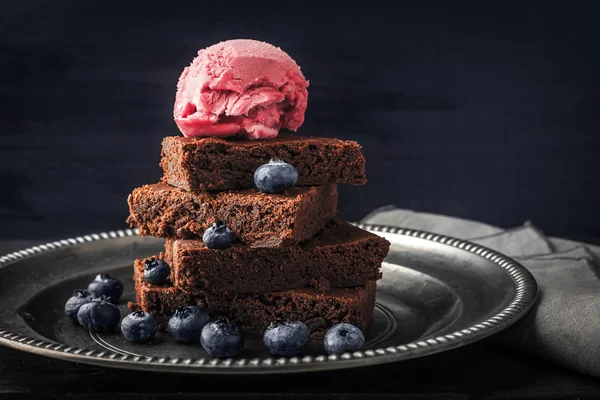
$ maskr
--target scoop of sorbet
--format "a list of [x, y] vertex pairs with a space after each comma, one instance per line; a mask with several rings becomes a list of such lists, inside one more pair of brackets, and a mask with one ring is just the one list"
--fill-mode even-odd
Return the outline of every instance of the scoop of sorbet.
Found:
[[303, 124], [308, 95], [307, 88], [309, 84], [303, 75], [300, 68], [290, 56], [279, 48], [264, 42], [240, 39], [221, 42], [200, 51], [189, 67], [185, 68], [179, 79], [174, 108], [174, 120], [184, 136], [215, 136], [224, 137], [237, 135], [253, 139], [265, 139], [277, 137], [280, 128], [295, 131]]

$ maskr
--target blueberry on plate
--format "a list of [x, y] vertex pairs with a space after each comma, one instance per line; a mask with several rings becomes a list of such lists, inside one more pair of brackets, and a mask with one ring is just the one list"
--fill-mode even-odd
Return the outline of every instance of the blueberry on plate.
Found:
[[94, 297], [89, 291], [84, 289], [74, 290], [72, 297], [69, 298], [65, 304], [65, 309], [64, 307], [65, 314], [77, 322], [77, 313], [79, 309], [82, 305], [92, 301]]
[[144, 280], [148, 283], [156, 285], [165, 283], [169, 277], [171, 269], [168, 263], [163, 260], [158, 260], [154, 258], [149, 259], [145, 260], [144, 265]]
[[120, 312], [117, 306], [105, 300], [105, 298], [101, 297], [84, 304], [78, 309], [77, 317], [79, 324], [93, 331], [100, 332], [111, 332], [115, 330], [119, 323], [121, 316]]
[[224, 249], [230, 247], [234, 239], [232, 231], [226, 227], [226, 225], [223, 221], [217, 220], [214, 224], [205, 231], [203, 235], [203, 241], [206, 246], [211, 249]]
[[275, 356], [288, 357], [292, 357], [301, 355], [309, 342], [310, 334], [308, 327], [302, 322], [298, 321], [285, 320], [271, 323], [265, 332], [263, 338], [264, 344], [268, 352]]
[[92, 293], [95, 297], [105, 296], [112, 303], [116, 304], [122, 295], [124, 290], [123, 283], [117, 278], [111, 276], [107, 274], [100, 274], [88, 285], [88, 291]]
[[167, 330], [170, 336], [179, 342], [194, 343], [198, 343], [200, 340], [200, 336], [203, 328], [209, 321], [209, 314], [204, 310], [196, 306], [185, 306], [177, 309], [169, 320]]
[[328, 355], [339, 355], [348, 352], [352, 352], [358, 350], [363, 347], [365, 340], [363, 333], [359, 328], [351, 324], [345, 323], [341, 323], [331, 327], [326, 333], [324, 339], [324, 348]]
[[144, 311], [138, 310], [124, 317], [121, 323], [121, 332], [126, 339], [132, 342], [141, 343], [145, 343], [151, 340], [156, 334], [158, 327], [156, 322], [152, 316]]
[[240, 332], [235, 324], [231, 321], [225, 318], [220, 318], [207, 323], [204, 327], [201, 332], [200, 340], [203, 347], [211, 357], [222, 358], [232, 357], [238, 354], [243, 346], [243, 339]]
[[257, 168], [254, 174], [254, 181], [255, 185], [261, 192], [270, 193], [281, 193], [295, 185], [298, 179], [298, 171], [294, 166], [276, 158], [270, 160], [270, 162], [262, 165]]

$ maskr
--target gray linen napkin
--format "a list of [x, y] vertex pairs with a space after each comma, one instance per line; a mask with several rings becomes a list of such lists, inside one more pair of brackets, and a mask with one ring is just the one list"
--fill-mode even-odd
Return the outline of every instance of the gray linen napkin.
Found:
[[517, 228], [506, 230], [482, 223], [447, 216], [422, 213], [388, 206], [375, 210], [364, 218], [361, 222], [403, 227], [424, 230], [468, 240], [498, 251], [517, 260], [531, 272], [537, 280], [540, 290], [539, 299], [529, 313], [519, 322], [505, 331], [492, 337], [490, 341], [539, 355], [557, 364], [591, 375], [600, 376], [600, 270], [598, 261], [600, 257], [600, 246], [589, 245], [558, 238], [548, 238], [529, 222]]

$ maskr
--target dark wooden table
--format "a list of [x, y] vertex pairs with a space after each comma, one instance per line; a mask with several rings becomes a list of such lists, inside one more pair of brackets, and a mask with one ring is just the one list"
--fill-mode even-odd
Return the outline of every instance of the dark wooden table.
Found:
[[0, 398], [8, 393], [28, 395], [32, 398], [61, 397], [68, 394], [73, 398], [91, 399], [96, 398], [141, 398], [149, 394], [154, 398], [219, 398], [228, 397], [253, 398], [268, 394], [286, 396], [316, 394], [313, 398], [329, 398], [342, 399], [375, 394], [391, 398], [437, 398], [458, 399], [477, 398], [488, 399], [511, 398], [598, 398], [600, 394], [600, 382], [528, 357], [505, 352], [481, 342], [462, 349], [417, 360], [371, 368], [314, 374], [259, 377], [231, 377], [197, 376], [144, 373], [94, 367], [49, 359], [6, 348], [0, 348]]
[[417, 360], [371, 368], [326, 373], [261, 377], [237, 377], [193, 376], [143, 373], [94, 367], [49, 359], [0, 347], [0, 397], [10, 393], [26, 394], [33, 398], [60, 397], [68, 394], [75, 398], [141, 398], [150, 394], [155, 398], [220, 398], [225, 397], [253, 398], [268, 394], [283, 395], [319, 394], [313, 398], [346, 398], [359, 397], [369, 394], [385, 395], [391, 398], [407, 397], [460, 399], [473, 398], [597, 398], [600, 394], [600, 382], [544, 363], [530, 358], [509, 353], [482, 343], [458, 350]]
[[[0, 398], [12, 394], [26, 395], [33, 399], [60, 398], [68, 394], [70, 398], [97, 399], [143, 398], [147, 396], [154, 398], [212, 398], [237, 397], [246, 399], [260, 397], [266, 394], [291, 397], [312, 394], [311, 398], [326, 398], [343, 399], [375, 394], [390, 398], [437, 398], [456, 399], [479, 398], [488, 399], [511, 398], [597, 398], [600, 394], [600, 381], [547, 363], [534, 357], [506, 350], [485, 340], [473, 345], [429, 357], [381, 366], [323, 373], [258, 377], [230, 377], [159, 374], [103, 368], [51, 359], [6, 348], [0, 346]], [[0, 255], [40, 243], [28, 241], [9, 242], [0, 242]]]

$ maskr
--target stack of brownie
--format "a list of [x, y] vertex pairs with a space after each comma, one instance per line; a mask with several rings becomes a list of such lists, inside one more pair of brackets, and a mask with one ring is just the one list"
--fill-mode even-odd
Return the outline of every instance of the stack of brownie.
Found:
[[[206, 308], [213, 315], [225, 315], [248, 329], [261, 332], [273, 321], [287, 318], [302, 321], [310, 328], [312, 338], [320, 338], [333, 323], [349, 322], [366, 331], [372, 315], [375, 299], [375, 282], [381, 277], [380, 266], [389, 249], [389, 243], [382, 238], [337, 219], [337, 184], [363, 185], [366, 181], [365, 160], [357, 143], [335, 139], [306, 137], [282, 133], [272, 140], [247, 140], [235, 138], [166, 137], [163, 142], [161, 166], [165, 172], [161, 182], [135, 189], [128, 200], [130, 210], [129, 225], [138, 227], [141, 235], [166, 238], [165, 251], [153, 257], [165, 260], [171, 267], [170, 279], [163, 285], [152, 285], [144, 281], [145, 259], [135, 260], [134, 273], [138, 307], [153, 315], [163, 329], [177, 307], [193, 304]], [[296, 185], [280, 194], [263, 193], [254, 188], [254, 170], [276, 157], [295, 166], [299, 173]], [[202, 241], [202, 234], [217, 221], [223, 221], [235, 236], [236, 242], [227, 249], [208, 249]]]

